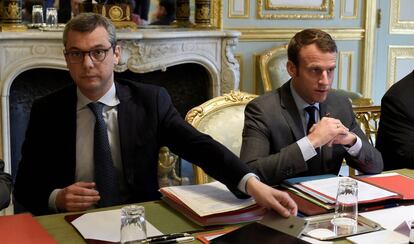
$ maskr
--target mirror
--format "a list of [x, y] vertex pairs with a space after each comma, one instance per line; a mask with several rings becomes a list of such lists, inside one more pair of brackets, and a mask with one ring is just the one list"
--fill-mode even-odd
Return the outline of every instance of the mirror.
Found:
[[[157, 25], [168, 25], [175, 20], [175, 0], [109, 0], [104, 2], [110, 4], [120, 1], [123, 3], [130, 3], [132, 11], [132, 20], [140, 26]], [[105, 0], [23, 0], [22, 11], [23, 23], [31, 23], [31, 14], [33, 5], [43, 5], [44, 13], [47, 7], [56, 7], [58, 10], [58, 17], [59, 23], [65, 23], [72, 17], [71, 6], [77, 3], [87, 4], [91, 2], [96, 3], [103, 3]], [[220, 15], [222, 6], [221, 0], [211, 0], [211, 22], [213, 27], [220, 27], [221, 17]], [[194, 23], [195, 0], [190, 0], [190, 21]]]

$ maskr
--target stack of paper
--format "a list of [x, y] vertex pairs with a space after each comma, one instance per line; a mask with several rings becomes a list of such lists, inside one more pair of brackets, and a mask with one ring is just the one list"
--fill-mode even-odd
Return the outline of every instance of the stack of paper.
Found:
[[385, 173], [387, 174], [382, 174], [367, 176], [362, 176], [357, 178], [360, 180], [366, 182], [397, 193], [401, 195], [403, 200], [414, 200], [414, 179], [397, 173]]
[[208, 225], [231, 224], [259, 220], [265, 212], [265, 210], [257, 205], [253, 199], [238, 199], [228, 190], [226, 186], [216, 180], [215, 182], [201, 185], [190, 185], [166, 187], [159, 189], [163, 196], [163, 200], [192, 220], [200, 225], [204, 226]]
[[[335, 202], [339, 180], [347, 177], [340, 177], [333, 175], [319, 175], [317, 176], [301, 177], [285, 180], [282, 185], [284, 187], [292, 194], [297, 195], [295, 199], [298, 204], [299, 210], [305, 214], [309, 215], [320, 214], [324, 211], [326, 212], [333, 209]], [[355, 179], [358, 183], [358, 204], [377, 203], [392, 199], [403, 199], [402, 195], [386, 188], [381, 185], [380, 187], [370, 184], [368, 180], [363, 181]], [[315, 210], [315, 206], [319, 208]]]

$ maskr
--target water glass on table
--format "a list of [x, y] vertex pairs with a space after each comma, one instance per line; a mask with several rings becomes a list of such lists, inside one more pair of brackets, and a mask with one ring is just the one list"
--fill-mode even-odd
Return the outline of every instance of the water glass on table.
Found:
[[50, 7], [46, 9], [46, 24], [51, 27], [56, 27], [58, 23], [58, 20], [57, 9], [53, 7]]
[[32, 10], [32, 24], [37, 25], [42, 25], [44, 21], [43, 18], [43, 6], [41, 5], [33, 5]]
[[349, 235], [357, 233], [358, 219], [358, 184], [355, 180], [348, 178], [344, 178], [339, 180], [338, 188], [335, 206], [335, 213], [333, 218], [331, 222], [332, 223], [335, 235], [338, 236]]
[[123, 244], [128, 244], [139, 243], [143, 240], [147, 238], [146, 222], [145, 217], [145, 211], [143, 206], [133, 205], [122, 207], [121, 212], [121, 238], [120, 242]]

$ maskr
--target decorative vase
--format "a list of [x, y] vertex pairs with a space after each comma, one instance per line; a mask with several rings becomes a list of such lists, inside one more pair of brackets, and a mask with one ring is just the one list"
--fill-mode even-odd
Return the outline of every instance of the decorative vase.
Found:
[[211, 27], [211, 0], [195, 0], [195, 23], [197, 27]]
[[192, 25], [192, 23], [190, 21], [190, 1], [188, 0], [176, 0], [176, 18], [173, 24], [181, 27], [191, 27]]

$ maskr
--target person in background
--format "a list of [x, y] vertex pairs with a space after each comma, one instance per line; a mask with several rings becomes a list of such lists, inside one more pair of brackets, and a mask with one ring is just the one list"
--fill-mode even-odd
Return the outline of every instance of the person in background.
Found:
[[262, 183], [239, 158], [209, 136], [201, 133], [184, 121], [173, 105], [167, 91], [163, 88], [135, 82], [124, 82], [114, 81], [114, 66], [118, 64], [121, 50], [116, 41], [116, 32], [112, 22], [100, 15], [89, 13], [81, 13], [66, 24], [63, 35], [64, 53], [68, 69], [74, 81], [72, 85], [35, 101], [32, 107], [29, 123], [22, 149], [22, 158], [19, 164], [14, 191], [15, 198], [22, 206], [35, 215], [71, 211], [82, 211], [95, 207], [102, 207], [128, 203], [156, 200], [160, 198], [157, 174], [159, 149], [163, 146], [168, 146], [174, 153], [191, 162], [195, 162], [210, 175], [223, 183], [238, 197], [253, 197], [259, 205], [276, 211], [286, 217], [297, 212], [297, 207], [294, 201], [285, 193], [272, 188]]
[[293, 177], [326, 174], [338, 174], [344, 158], [349, 166], [368, 174], [380, 173], [384, 167], [381, 155], [368, 141], [356, 122], [352, 107], [347, 97], [331, 90], [336, 65], [337, 47], [335, 42], [328, 33], [317, 29], [306, 29], [295, 34], [289, 43], [287, 69], [291, 79], [278, 89], [260, 96], [249, 103], [245, 110], [245, 120], [241, 152], [241, 160], [252, 167], [261, 179], [268, 184], [277, 184], [285, 179]]
[[151, 25], [168, 25], [175, 20], [175, 11], [176, 5], [175, 0], [159, 0], [159, 4], [155, 13], [156, 21], [152, 22]]
[[414, 98], [412, 94], [414, 90], [414, 71], [413, 71], [395, 84], [386, 92], [381, 101], [381, 113], [376, 143], [376, 147], [382, 154], [384, 161], [384, 169], [388, 170], [404, 168], [414, 169], [414, 163]]
[[4, 172], [4, 161], [2, 160], [0, 160], [0, 209], [6, 208], [9, 204], [10, 202], [10, 198], [12, 187], [12, 180], [10, 174]]

